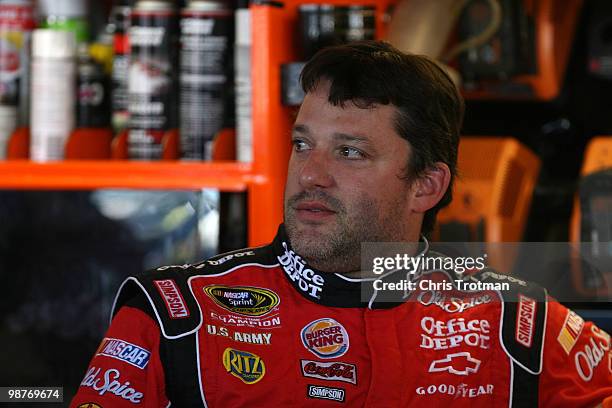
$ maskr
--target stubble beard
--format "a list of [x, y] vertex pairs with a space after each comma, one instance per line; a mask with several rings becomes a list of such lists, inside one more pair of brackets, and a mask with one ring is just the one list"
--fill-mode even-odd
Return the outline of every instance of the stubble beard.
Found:
[[[336, 199], [324, 194], [315, 195], [300, 193], [285, 201], [285, 227], [293, 249], [313, 267], [324, 272], [347, 273], [361, 270], [361, 242], [385, 242], [401, 240], [403, 232], [400, 228], [403, 224], [399, 218], [400, 204], [392, 206], [390, 211], [386, 213], [380, 211], [380, 204], [370, 197], [364, 197], [354, 204], [354, 208], [348, 211], [343, 204]], [[334, 219], [319, 228], [307, 225], [303, 225], [297, 220], [294, 208], [295, 204], [302, 200], [304, 196], [322, 201], [335, 211]]]

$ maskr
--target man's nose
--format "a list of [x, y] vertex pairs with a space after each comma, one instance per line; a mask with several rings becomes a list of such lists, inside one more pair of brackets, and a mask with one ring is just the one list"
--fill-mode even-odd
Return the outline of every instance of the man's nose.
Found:
[[306, 190], [317, 188], [327, 188], [333, 185], [334, 179], [330, 172], [330, 159], [325, 151], [320, 151], [312, 150], [304, 162], [299, 176], [300, 184]]

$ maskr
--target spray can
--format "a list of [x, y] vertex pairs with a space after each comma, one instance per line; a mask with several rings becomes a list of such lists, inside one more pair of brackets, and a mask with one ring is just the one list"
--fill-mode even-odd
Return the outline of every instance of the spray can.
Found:
[[38, 0], [39, 9], [41, 17], [41, 28], [47, 28], [56, 30], [74, 32], [77, 43], [88, 42], [88, 29], [86, 0]]
[[112, 92], [112, 124], [116, 134], [127, 127], [129, 118], [128, 109], [128, 78], [129, 58], [130, 50], [128, 36], [131, 14], [130, 0], [123, 0], [112, 8], [110, 21], [114, 28], [113, 37], [113, 60], [111, 94]]
[[38, 29], [33, 31], [32, 44], [31, 129], [31, 159], [35, 161], [46, 161], [59, 160], [64, 157], [65, 144], [74, 126], [75, 121], [76, 43], [74, 34], [70, 32], [42, 29]]
[[128, 154], [131, 159], [144, 160], [153, 160], [160, 159], [163, 153], [162, 139], [165, 131], [177, 126], [177, 103], [176, 85], [178, 76], [176, 72], [178, 26], [175, 12], [172, 4], [161, 1], [146, 1], [142, 0], [137, 2], [132, 12], [131, 23], [129, 30], [130, 56], [128, 83], [129, 106], [128, 104], [129, 120]]
[[211, 0], [191, 0], [181, 14], [181, 30], [180, 85], [181, 151], [183, 160], [210, 160], [212, 155], [212, 145], [214, 137], [223, 126], [228, 102], [228, 90], [232, 83], [234, 27], [233, 13], [223, 2]]
[[0, 105], [0, 160], [3, 160], [7, 158], [7, 154], [8, 142], [10, 138], [16, 127], [17, 119], [17, 109], [15, 106], [7, 105]]
[[[30, 0], [5, 0], [0, 2], [0, 104], [4, 106], [10, 106], [18, 111], [17, 121], [8, 126], [2, 125], [3, 129], [14, 128], [17, 124], [26, 125], [29, 118], [29, 85], [31, 33], [35, 26], [34, 15], [34, 6]], [[14, 115], [2, 116], [6, 119]]]
[[90, 55], [89, 47], [84, 43], [78, 45], [77, 82], [77, 108], [76, 113], [77, 127], [82, 128], [93, 127], [104, 128], [108, 126], [110, 121], [110, 110], [108, 94], [108, 78], [101, 64], [97, 63]]

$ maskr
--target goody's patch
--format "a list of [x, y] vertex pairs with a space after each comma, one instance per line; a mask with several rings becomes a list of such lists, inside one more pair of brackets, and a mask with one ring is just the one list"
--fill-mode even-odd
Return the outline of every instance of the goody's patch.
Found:
[[301, 332], [301, 337], [304, 347], [318, 357], [323, 358], [336, 358], [345, 354], [349, 348], [349, 335], [345, 328], [338, 322], [330, 318], [323, 318], [314, 321], [306, 325]]
[[340, 402], [345, 402], [345, 390], [340, 388], [335, 388], [322, 386], [312, 385], [308, 385], [307, 390], [307, 395], [309, 398], [313, 398], [330, 400]]
[[222, 358], [224, 366], [228, 373], [243, 381], [246, 384], [254, 384], [260, 381], [264, 376], [266, 372], [265, 365], [262, 359], [255, 354], [248, 352], [230, 348], [226, 348]]
[[574, 312], [569, 309], [563, 326], [558, 335], [557, 340], [564, 350], [569, 355], [572, 349], [576, 343], [583, 329], [584, 325], [584, 320], [578, 315]]
[[150, 360], [151, 354], [148, 350], [136, 345], [120, 339], [110, 338], [104, 338], [96, 353], [98, 355], [114, 358], [142, 369], [144, 369]]
[[235, 286], [211, 285], [204, 288], [205, 294], [213, 300], [218, 305], [224, 309], [245, 316], [263, 316], [279, 305], [280, 299], [278, 295], [269, 289], [246, 286]]

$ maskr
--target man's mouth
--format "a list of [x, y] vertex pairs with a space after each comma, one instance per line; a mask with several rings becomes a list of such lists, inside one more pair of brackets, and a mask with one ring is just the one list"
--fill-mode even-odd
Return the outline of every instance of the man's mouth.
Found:
[[323, 203], [316, 201], [303, 201], [294, 207], [296, 211], [298, 218], [303, 221], [321, 221], [326, 218], [334, 215], [336, 212], [331, 209]]
[[311, 201], [304, 201], [306, 202], [302, 202], [295, 207], [297, 211], [302, 211], [323, 212], [336, 212], [331, 209], [322, 203], [321, 202]]

